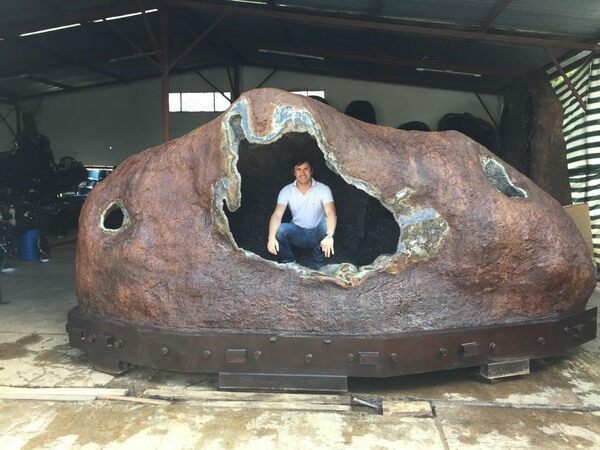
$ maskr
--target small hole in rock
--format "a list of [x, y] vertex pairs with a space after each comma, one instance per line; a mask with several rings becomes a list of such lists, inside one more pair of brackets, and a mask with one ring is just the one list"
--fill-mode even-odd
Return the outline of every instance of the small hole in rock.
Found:
[[[400, 230], [398, 225], [391, 212], [384, 207], [378, 200], [365, 192], [349, 184], [340, 176], [327, 167], [322, 153], [314, 139], [308, 133], [288, 133], [272, 144], [250, 144], [245, 140], [241, 140], [238, 151], [239, 157], [237, 167], [241, 177], [241, 207], [233, 213], [224, 208], [229, 220], [230, 229], [238, 246], [269, 260], [276, 260], [266, 249], [269, 221], [275, 207], [279, 191], [286, 185], [294, 181], [293, 170], [294, 160], [300, 156], [307, 156], [313, 164], [313, 178], [329, 186], [332, 192], [337, 212], [337, 226], [335, 234], [335, 255], [325, 260], [325, 264], [351, 263], [358, 267], [369, 264], [382, 254], [392, 254], [396, 252]], [[294, 248], [294, 253], [297, 263], [308, 267], [312, 266], [312, 251]], [[288, 208], [281, 222], [291, 222], [291, 215]]]
[[111, 230], [117, 230], [121, 228], [123, 224], [124, 220], [124, 216], [123, 211], [120, 206], [114, 203], [107, 211], [104, 216], [103, 223], [103, 228]]

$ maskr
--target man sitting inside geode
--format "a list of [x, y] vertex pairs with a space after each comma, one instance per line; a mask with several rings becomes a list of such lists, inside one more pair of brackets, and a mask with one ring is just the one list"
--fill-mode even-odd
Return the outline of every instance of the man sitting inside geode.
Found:
[[[283, 263], [295, 262], [292, 246], [311, 249], [313, 257], [313, 268], [319, 270], [325, 263], [325, 258], [334, 254], [334, 234], [337, 222], [336, 212], [332, 194], [328, 186], [315, 180], [312, 176], [313, 171], [311, 162], [307, 157], [297, 158], [292, 169], [296, 181], [283, 187], [279, 193], [275, 209], [270, 219], [267, 248], [270, 253], [277, 256], [278, 262]], [[288, 205], [292, 215], [292, 221], [288, 223], [282, 223], [283, 216]]]

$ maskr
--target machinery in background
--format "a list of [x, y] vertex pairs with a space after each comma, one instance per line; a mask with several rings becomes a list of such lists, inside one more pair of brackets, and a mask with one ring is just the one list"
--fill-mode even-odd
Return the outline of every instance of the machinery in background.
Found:
[[46, 235], [65, 236], [68, 230], [76, 228], [81, 207], [90, 190], [113, 170], [112, 166], [92, 166], [86, 167], [79, 161], [69, 156], [62, 157], [56, 165], [48, 136], [38, 133], [32, 114], [23, 114], [24, 130], [16, 136], [11, 150], [0, 153], [0, 268], [4, 268], [9, 258], [46, 261], [50, 259]]
[[64, 235], [70, 229], [76, 229], [81, 208], [89, 193], [93, 188], [97, 184], [107, 177], [113, 170], [115, 166], [99, 165], [85, 165], [86, 179], [75, 186], [71, 186], [70, 189], [62, 191], [57, 194], [57, 199], [62, 206], [56, 221], [60, 228], [56, 230], [56, 235]]
[[80, 182], [74, 190], [59, 192], [58, 197], [70, 201], [79, 201], [83, 202], [93, 187], [109, 175], [113, 170], [115, 166], [101, 165], [85, 165], [86, 177], [85, 181]]

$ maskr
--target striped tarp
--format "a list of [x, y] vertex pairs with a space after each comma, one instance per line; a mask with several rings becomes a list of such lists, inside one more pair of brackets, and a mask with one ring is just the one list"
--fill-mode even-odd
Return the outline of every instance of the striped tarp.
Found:
[[[554, 82], [554, 88], [562, 104], [564, 113], [563, 132], [566, 143], [567, 160], [573, 203], [588, 203], [590, 210], [595, 261], [600, 265], [600, 55], [583, 52], [561, 62], [569, 78], [586, 105], [585, 113], [578, 101], [564, 81], [560, 80]], [[555, 69], [549, 71], [551, 77], [559, 76]]]

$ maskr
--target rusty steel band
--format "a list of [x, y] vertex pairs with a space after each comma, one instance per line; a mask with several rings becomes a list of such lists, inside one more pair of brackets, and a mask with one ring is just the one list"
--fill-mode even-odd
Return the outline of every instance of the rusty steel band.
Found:
[[559, 354], [596, 337], [597, 308], [546, 320], [488, 327], [409, 332], [395, 335], [338, 335], [291, 333], [263, 333], [212, 331], [187, 332], [162, 330], [104, 318], [83, 316], [76, 306], [69, 314], [67, 328], [71, 345], [86, 351], [91, 362], [101, 369], [117, 372], [134, 365], [185, 372], [323, 375], [335, 375], [359, 377], [386, 377], [481, 365], [493, 362], [527, 358], [532, 359]]

